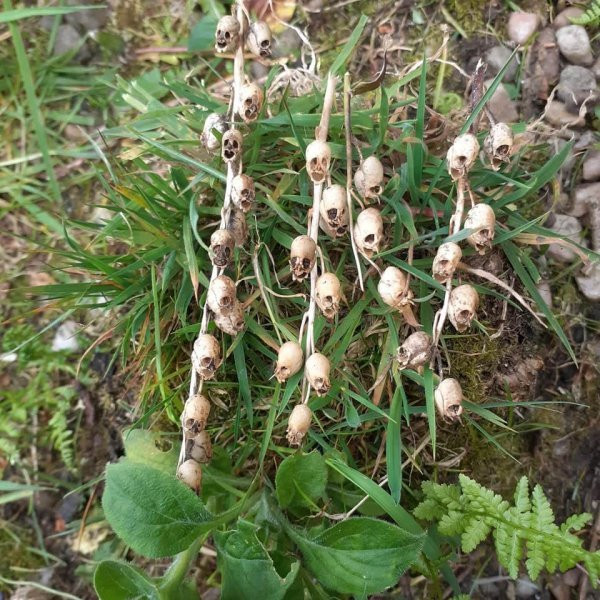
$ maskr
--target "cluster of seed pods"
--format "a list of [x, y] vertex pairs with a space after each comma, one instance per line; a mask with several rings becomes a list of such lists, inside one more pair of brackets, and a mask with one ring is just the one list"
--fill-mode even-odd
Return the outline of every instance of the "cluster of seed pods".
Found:
[[236, 282], [224, 273], [234, 260], [234, 248], [244, 246], [248, 236], [246, 214], [253, 209], [256, 195], [253, 178], [243, 173], [242, 155], [244, 138], [239, 121], [247, 126], [257, 119], [262, 108], [264, 97], [262, 89], [257, 84], [244, 82], [244, 46], [257, 57], [269, 57], [271, 50], [271, 32], [267, 24], [261, 21], [249, 22], [241, 0], [236, 7], [236, 15], [224, 16], [219, 20], [215, 34], [215, 49], [217, 53], [234, 53], [234, 77], [230, 115], [210, 114], [205, 121], [201, 141], [208, 153], [215, 154], [220, 150], [222, 159], [227, 167], [227, 181], [219, 228], [211, 235], [209, 252], [213, 268], [206, 298], [200, 332], [194, 343], [191, 359], [193, 370], [189, 396], [185, 404], [182, 416], [183, 441], [177, 476], [198, 494], [202, 479], [201, 465], [210, 461], [212, 454], [211, 442], [205, 427], [210, 411], [210, 401], [201, 392], [204, 381], [212, 379], [222, 362], [221, 348], [218, 339], [207, 331], [211, 318], [219, 330], [234, 337], [245, 328], [244, 305], [237, 299]]

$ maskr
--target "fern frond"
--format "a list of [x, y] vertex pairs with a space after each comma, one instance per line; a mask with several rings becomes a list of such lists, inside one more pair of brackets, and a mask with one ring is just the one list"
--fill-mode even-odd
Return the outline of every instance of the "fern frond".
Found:
[[571, 23], [584, 26], [587, 25], [591, 26], [596, 25], [600, 22], [600, 0], [592, 0], [590, 4], [583, 14], [579, 17], [574, 17], [570, 18]]

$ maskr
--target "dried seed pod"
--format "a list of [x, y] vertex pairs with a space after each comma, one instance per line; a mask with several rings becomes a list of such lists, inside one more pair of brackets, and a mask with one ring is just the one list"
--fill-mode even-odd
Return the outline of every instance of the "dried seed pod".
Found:
[[215, 337], [209, 334], [200, 334], [196, 340], [195, 340], [191, 358], [192, 364], [198, 375], [203, 380], [213, 379], [215, 372], [222, 363], [220, 347], [219, 343]]
[[267, 23], [261, 20], [253, 22], [250, 28], [246, 42], [249, 51], [256, 56], [266, 58], [271, 56], [272, 46], [272, 33]]
[[221, 140], [214, 134], [213, 130], [220, 132], [222, 136], [227, 129], [227, 124], [224, 116], [214, 113], [209, 114], [204, 123], [203, 130], [201, 137], [201, 142], [208, 152], [212, 154], [218, 151], [221, 146]]
[[292, 445], [300, 445], [302, 442], [304, 437], [310, 428], [312, 417], [312, 410], [305, 404], [297, 404], [292, 411], [288, 421], [287, 436], [288, 443]]
[[375, 208], [367, 208], [358, 214], [354, 230], [355, 241], [359, 251], [368, 258], [379, 252], [383, 239], [383, 222], [380, 211]]
[[383, 190], [384, 171], [383, 166], [379, 159], [374, 156], [370, 156], [361, 163], [354, 176], [354, 183], [357, 190], [363, 198], [368, 199], [378, 200]]
[[451, 279], [462, 257], [462, 251], [459, 245], [453, 242], [447, 242], [440, 245], [433, 262], [432, 269], [433, 276], [439, 283], [445, 283], [450, 279]]
[[236, 50], [240, 39], [240, 25], [238, 21], [235, 17], [228, 15], [224, 16], [218, 21], [215, 36], [215, 49], [217, 53], [232, 52]]
[[315, 289], [316, 295], [316, 303], [324, 315], [328, 319], [332, 319], [338, 314], [342, 294], [341, 285], [337, 276], [333, 273], [323, 273], [317, 280]]
[[315, 183], [322, 183], [326, 180], [329, 170], [331, 159], [331, 149], [328, 143], [323, 141], [315, 140], [308, 145], [306, 149], [306, 166], [309, 177]]
[[230, 212], [227, 224], [227, 229], [232, 235], [235, 241], [235, 245], [239, 247], [244, 245], [248, 236], [248, 228], [244, 212], [234, 207], [233, 207]]
[[416, 369], [426, 364], [430, 361], [432, 354], [432, 341], [430, 336], [426, 333], [422, 331], [417, 331], [408, 336], [398, 349], [396, 354], [396, 358], [399, 365], [400, 369], [405, 369], [409, 368]]
[[179, 466], [177, 470], [177, 477], [197, 494], [200, 492], [202, 480], [202, 473], [200, 464], [192, 459], [188, 459]]
[[210, 255], [213, 265], [222, 268], [226, 267], [232, 259], [235, 245], [235, 239], [232, 233], [226, 229], [218, 229], [213, 232], [210, 239]]
[[241, 118], [247, 123], [255, 121], [258, 117], [264, 100], [264, 95], [262, 89], [257, 85], [253, 83], [249, 83], [242, 86], [240, 91], [239, 100], [237, 111]]
[[506, 123], [499, 122], [492, 126], [488, 135], [484, 140], [484, 150], [490, 161], [491, 165], [494, 170], [498, 170], [503, 162], [509, 162], [514, 142], [514, 138], [512, 130]]
[[313, 353], [307, 358], [305, 365], [305, 374], [311, 386], [319, 397], [327, 394], [331, 386], [329, 377], [330, 373], [330, 363], [325, 355], [318, 353]]
[[218, 328], [225, 333], [234, 337], [244, 330], [245, 326], [244, 313], [243, 305], [236, 300], [230, 312], [224, 313], [223, 312], [215, 314], [214, 321]]
[[324, 191], [320, 205], [320, 214], [322, 219], [329, 227], [328, 233], [333, 233], [332, 237], [341, 237], [346, 233], [349, 222], [349, 217], [347, 207], [347, 200], [345, 188], [337, 184], [330, 186]]
[[463, 398], [462, 388], [457, 380], [452, 378], [446, 378], [441, 381], [435, 390], [434, 395], [436, 407], [443, 418], [450, 420], [455, 420], [462, 414], [463, 410], [462, 404]]
[[295, 238], [291, 244], [290, 255], [290, 264], [293, 281], [300, 281], [306, 279], [310, 273], [315, 263], [316, 253], [316, 242], [310, 236], [302, 235]]
[[463, 284], [453, 289], [450, 295], [448, 311], [448, 316], [450, 321], [457, 331], [462, 333], [469, 328], [474, 317], [479, 304], [479, 296], [474, 287], [468, 284]]
[[186, 402], [182, 416], [182, 425], [187, 437], [192, 436], [204, 429], [210, 413], [211, 405], [208, 399], [204, 396], [200, 394], [196, 394]]
[[222, 157], [225, 162], [235, 162], [240, 158], [242, 150], [243, 137], [240, 131], [236, 129], [230, 129], [224, 133], [222, 140]]
[[254, 181], [252, 177], [243, 174], [235, 176], [232, 182], [232, 189], [231, 196], [233, 204], [240, 210], [247, 214], [253, 207], [255, 199], [255, 192]]
[[495, 226], [496, 220], [494, 211], [491, 206], [484, 203], [479, 203], [470, 209], [467, 215], [464, 225], [465, 228], [475, 230], [472, 234], [468, 236], [467, 240], [470, 245], [474, 247], [479, 254], [483, 255], [491, 247], [495, 232]]
[[448, 171], [452, 178], [455, 180], [466, 175], [473, 165], [478, 155], [480, 147], [477, 139], [473, 134], [467, 133], [457, 137], [452, 145], [449, 149], [447, 155]]
[[220, 275], [211, 281], [207, 293], [207, 302], [210, 310], [217, 314], [229, 314], [233, 309], [236, 302], [236, 284], [231, 278], [225, 275]]
[[188, 452], [189, 457], [199, 463], [204, 464], [209, 463], [213, 454], [211, 441], [208, 432], [204, 431], [201, 431], [191, 439], [187, 440]]
[[276, 379], [281, 383], [285, 382], [288, 379], [295, 374], [299, 372], [303, 365], [304, 359], [303, 350], [299, 343], [292, 341], [287, 341], [279, 349], [275, 372]]
[[383, 300], [387, 305], [395, 309], [399, 309], [407, 304], [410, 300], [408, 292], [406, 275], [399, 268], [392, 266], [388, 266], [382, 273], [377, 289]]

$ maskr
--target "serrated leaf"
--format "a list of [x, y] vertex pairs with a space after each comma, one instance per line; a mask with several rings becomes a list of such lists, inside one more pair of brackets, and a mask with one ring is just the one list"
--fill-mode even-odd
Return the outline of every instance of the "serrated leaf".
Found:
[[316, 449], [307, 454], [297, 453], [286, 458], [279, 466], [275, 479], [276, 493], [279, 504], [283, 509], [292, 506], [301, 506], [310, 507], [324, 494], [327, 481], [327, 468], [324, 458]]
[[517, 529], [510, 526], [499, 523], [495, 532], [495, 540], [498, 559], [501, 565], [506, 568], [510, 576], [514, 579], [518, 578], [519, 564], [522, 557], [522, 540]]
[[515, 489], [514, 498], [516, 511], [521, 514], [529, 512], [531, 508], [531, 504], [529, 498], [529, 488], [528, 481], [527, 477], [522, 477], [519, 481]]
[[157, 587], [144, 573], [132, 565], [112, 560], [105, 560], [98, 565], [94, 573], [94, 588], [100, 600], [159, 600], [161, 596]]
[[562, 532], [578, 531], [582, 529], [586, 524], [590, 522], [594, 515], [587, 513], [572, 515], [566, 519], [566, 521], [562, 524], [560, 528]]
[[461, 537], [461, 545], [464, 552], [472, 552], [487, 536], [490, 532], [491, 528], [481, 517], [477, 516], [468, 520]]

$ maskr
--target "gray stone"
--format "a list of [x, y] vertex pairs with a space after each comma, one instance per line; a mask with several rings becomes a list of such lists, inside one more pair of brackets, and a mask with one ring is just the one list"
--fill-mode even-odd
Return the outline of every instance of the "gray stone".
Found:
[[82, 45], [82, 37], [78, 31], [71, 25], [65, 24], [58, 27], [54, 50], [54, 55], [61, 55], [79, 48], [75, 56], [76, 60], [82, 61], [90, 57], [89, 50], [85, 44]]
[[102, 29], [107, 24], [109, 16], [108, 8], [102, 5], [108, 2], [96, 2], [88, 0], [69, 0], [65, 3], [69, 6], [87, 6], [94, 7], [87, 10], [83, 10], [72, 13], [66, 15], [66, 22], [80, 29], [85, 33]]
[[592, 71], [597, 80], [600, 78], [600, 58], [594, 62], [594, 63], [591, 68]]
[[583, 179], [587, 181], [596, 181], [600, 180], [600, 151], [595, 150], [588, 153], [583, 163], [582, 173], [583, 175]]
[[595, 302], [600, 301], [600, 263], [594, 262], [582, 270], [582, 274], [576, 277], [577, 284], [582, 294], [589, 300]]
[[524, 599], [531, 598], [536, 595], [539, 590], [537, 586], [526, 577], [524, 577], [517, 580], [515, 590], [516, 597]]
[[[579, 245], [583, 245], [584, 241], [583, 239], [582, 226], [577, 218], [571, 216], [558, 214], [554, 216], [554, 223], [548, 228], [552, 231]], [[556, 242], [549, 245], [546, 255], [561, 263], [570, 263], [577, 259], [577, 255], [569, 246]]]
[[568, 211], [570, 216], [581, 217], [587, 214], [590, 207], [595, 210], [600, 204], [600, 183], [590, 183], [592, 184], [581, 185], [576, 188], [573, 197], [573, 203], [571, 209]]
[[557, 30], [557, 41], [560, 51], [565, 58], [570, 62], [577, 65], [590, 66], [593, 62], [593, 57], [589, 37], [584, 27], [577, 25], [568, 25]]
[[550, 307], [552, 307], [552, 302], [553, 298], [550, 284], [548, 280], [539, 280], [541, 281], [536, 285], [538, 292], [546, 304]]
[[[487, 73], [491, 76], [495, 76], [504, 67], [513, 52], [505, 46], [499, 45], [491, 48], [487, 51], [486, 60], [488, 66]], [[503, 77], [503, 81], [514, 81], [518, 68], [518, 63], [516, 57], [514, 57], [508, 67]]]
[[559, 13], [554, 20], [552, 25], [555, 29], [559, 29], [566, 26], [572, 25], [571, 18], [575, 18], [579, 17], [584, 13], [583, 9], [578, 8], [573, 6], [570, 6]]
[[559, 99], [566, 103], [569, 109], [576, 110], [581, 104], [585, 100], [589, 97], [588, 104], [596, 102], [598, 96], [596, 82], [593, 72], [589, 69], [579, 66], [567, 66], [561, 73], [557, 93]]
[[292, 29], [286, 28], [281, 34], [274, 37], [273, 44], [273, 58], [289, 57], [289, 55], [294, 53], [300, 49], [301, 45], [301, 41], [297, 33]]
[[585, 125], [585, 120], [574, 113], [568, 110], [565, 104], [554, 99], [547, 108], [544, 117], [547, 122], [556, 127], [561, 127], [565, 126], [570, 127], [581, 127]]
[[[490, 111], [496, 120], [500, 122], [509, 123], [518, 121], [519, 115], [515, 103], [511, 98], [504, 84], [500, 83], [489, 100], [487, 106]], [[486, 81], [484, 85], [486, 89], [490, 86], [493, 81], [491, 79]]]
[[524, 44], [535, 32], [539, 26], [540, 22], [540, 19], [538, 15], [534, 13], [518, 12], [513, 12], [510, 16], [508, 21], [507, 28], [508, 37], [514, 42], [518, 44]]

